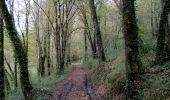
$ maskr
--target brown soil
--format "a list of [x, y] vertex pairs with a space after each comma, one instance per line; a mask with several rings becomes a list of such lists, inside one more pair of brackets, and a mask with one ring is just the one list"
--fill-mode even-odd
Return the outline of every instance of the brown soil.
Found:
[[88, 73], [84, 70], [82, 65], [79, 63], [75, 63], [74, 62], [72, 71], [69, 75], [66, 80], [63, 81], [56, 86], [53, 91], [52, 95], [51, 100], [103, 100], [102, 98], [97, 96], [96, 93], [96, 92], [93, 85], [90, 77]]

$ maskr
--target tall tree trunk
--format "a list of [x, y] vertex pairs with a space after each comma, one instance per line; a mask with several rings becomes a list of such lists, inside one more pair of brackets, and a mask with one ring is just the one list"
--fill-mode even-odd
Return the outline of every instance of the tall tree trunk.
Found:
[[86, 58], [84, 58], [86, 62], [87, 58], [87, 48], [88, 50], [87, 43], [87, 29], [84, 29], [84, 48], [85, 52], [84, 56]]
[[48, 71], [48, 75], [51, 75], [51, 70], [50, 72], [51, 66], [51, 60], [50, 55], [51, 55], [50, 51], [51, 49], [50, 48], [51, 42], [50, 38], [51, 40], [50, 36], [50, 32], [49, 27], [48, 25], [48, 32], [47, 36], [48, 34], [47, 41], [47, 63]]
[[60, 35], [61, 29], [60, 25], [61, 27], [60, 23], [61, 19], [61, 10], [60, 12], [61, 9], [60, 0], [56, 0], [57, 4], [56, 2], [55, 8], [56, 18], [55, 19], [56, 23], [55, 21], [56, 26], [55, 37], [55, 41], [56, 55], [56, 59], [57, 69], [56, 70], [60, 69], [61, 61], [61, 50], [60, 46], [61, 44], [60, 43], [61, 39]]
[[103, 47], [102, 36], [101, 35], [99, 23], [97, 17], [96, 8], [94, 4], [94, 0], [89, 0], [89, 4], [92, 18], [93, 22], [94, 31], [96, 36], [96, 40], [98, 53], [99, 59], [101, 61], [105, 61], [106, 58], [105, 57], [104, 48]]
[[96, 34], [93, 34], [93, 39], [92, 37], [93, 44], [93, 48], [92, 46], [93, 50], [93, 58], [98, 58], [99, 56], [97, 49], [97, 43], [96, 38]]
[[155, 36], [155, 32], [154, 19], [154, 7], [153, 0], [151, 0], [151, 31], [153, 39]]
[[14, 60], [15, 58], [14, 65], [14, 75], [15, 73], [14, 77], [15, 75], [14, 81], [15, 79], [15, 88], [16, 90], [18, 86], [18, 82], [17, 79], [18, 81], [17, 68], [17, 58], [15, 53], [14, 56]]
[[26, 37], [24, 38], [26, 38], [24, 47], [26, 48], [26, 54], [28, 58], [28, 38], [29, 26], [29, 22], [30, 10], [29, 12], [30, 8], [30, 0], [24, 0], [25, 4], [26, 11], [25, 16], [25, 31], [26, 29], [25, 35]]
[[[5, 87], [7, 95], [10, 93], [11, 89], [9, 80], [7, 76], [7, 71], [5, 71], [4, 74], [4, 79]], [[3, 99], [2, 98], [2, 100], [3, 100]]]
[[[163, 61], [162, 64], [170, 59], [170, 30], [169, 23], [167, 23], [166, 27], [165, 40], [165, 54], [164, 59], [161, 60]], [[169, 19], [168, 20], [169, 22]]]
[[[41, 68], [42, 68], [41, 72], [41, 76], [44, 76], [45, 74], [45, 63], [47, 55], [46, 52], [47, 54], [47, 40], [46, 35], [45, 33], [43, 46], [43, 51], [41, 55], [41, 62], [42, 60], [41, 64]], [[47, 33], [47, 35], [48, 35], [48, 34]]]
[[138, 79], [139, 79], [140, 74], [142, 71], [142, 66], [139, 55], [138, 40], [138, 29], [136, 21], [135, 6], [134, 1], [136, 0], [122, 0], [123, 4], [123, 14], [122, 12], [123, 18], [124, 33], [125, 43], [125, 49], [126, 63], [125, 67], [126, 65], [127, 81], [127, 99], [130, 100], [136, 100], [138, 96], [138, 93], [136, 84], [133, 82]]
[[5, 100], [5, 96], [4, 89], [5, 85], [4, 82], [4, 41], [3, 28], [3, 20], [1, 16], [0, 17], [0, 100]]
[[[94, 59], [98, 58], [97, 57], [96, 43], [96, 41], [93, 41], [89, 28], [87, 19], [86, 12], [85, 11], [81, 11], [83, 15], [84, 19], [83, 17], [83, 22], [86, 29], [86, 38], [87, 36], [90, 43], [92, 54]], [[95, 37], [94, 38], [95, 40]]]
[[170, 0], [165, 0], [164, 3], [165, 1], [162, 11], [160, 21], [159, 30], [157, 42], [157, 46], [156, 57], [156, 61], [160, 61], [163, 62], [160, 60], [164, 60], [162, 59], [164, 58], [166, 53], [165, 44], [166, 29], [166, 28], [168, 21], [168, 15], [170, 11]]
[[68, 39], [69, 39], [67, 43], [67, 50], [68, 48], [67, 52], [68, 50], [67, 57], [67, 63], [69, 63], [70, 65], [71, 61], [71, 55], [70, 57], [71, 51], [71, 35], [69, 35]]
[[14, 20], [13, 22], [12, 17], [9, 12], [6, 5], [5, 0], [1, 0], [0, 7], [1, 12], [6, 24], [6, 28], [8, 31], [8, 33], [14, 47], [14, 50], [20, 66], [20, 76], [21, 88], [25, 97], [26, 100], [31, 100], [31, 91], [33, 88], [29, 80], [28, 64], [28, 60], [26, 56], [27, 56], [25, 50], [25, 49], [20, 39], [16, 29], [15, 27]]
[[39, 8], [37, 8], [36, 17], [35, 25], [36, 29], [36, 39], [37, 51], [38, 57], [37, 55], [38, 61], [38, 74], [40, 77], [45, 75], [45, 65], [46, 51], [46, 37], [43, 37], [43, 39], [41, 39], [40, 32], [40, 12]]
[[168, 28], [167, 41], [167, 56], [170, 57], [170, 30], [168, 26]]

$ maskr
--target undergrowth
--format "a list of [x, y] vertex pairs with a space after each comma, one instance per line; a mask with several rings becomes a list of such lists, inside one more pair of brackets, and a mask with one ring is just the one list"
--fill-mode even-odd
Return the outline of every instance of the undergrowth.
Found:
[[150, 73], [149, 73], [144, 76], [146, 80], [145, 81], [143, 84], [144, 89], [143, 89], [142, 93], [143, 91], [143, 100], [170, 100], [170, 66], [169, 68], [170, 62], [167, 62], [167, 63], [161, 66], [155, 66], [152, 68], [150, 68]]
[[[122, 52], [118, 54], [114, 60], [109, 62], [106, 62], [100, 65], [99, 64], [98, 60], [97, 60], [90, 58], [86, 61], [84, 63], [86, 67], [90, 72], [92, 74], [93, 78], [98, 85], [103, 84], [106, 86], [107, 90], [107, 94], [105, 95], [106, 99], [107, 100], [112, 100], [116, 99], [121, 100], [125, 100], [125, 96], [126, 80], [125, 61], [125, 57], [123, 54], [124, 51], [122, 51]], [[146, 67], [147, 72], [143, 75], [142, 76], [144, 80], [141, 84], [141, 88], [143, 89], [138, 89], [138, 91], [140, 94], [140, 96], [141, 100], [170, 100], [170, 62], [168, 62], [165, 64], [161, 66], [155, 66], [151, 67], [146, 65], [149, 65], [149, 61], [147, 59], [143, 59], [146, 58], [146, 57], [151, 60], [150, 58], [154, 59], [153, 58], [148, 56], [152, 55], [152, 52], [142, 58], [142, 60]]]
[[[125, 67], [124, 63], [125, 63], [124, 55], [124, 51], [121, 52], [121, 53], [115, 56], [114, 54], [112, 57], [113, 61], [105, 62], [99, 65], [99, 64], [98, 60], [90, 58], [90, 56], [88, 60], [84, 62], [84, 64], [86, 67], [90, 72], [91, 73], [96, 84], [99, 85], [104, 84], [105, 88], [106, 88], [107, 92], [105, 95], [105, 99], [107, 100], [111, 100], [117, 96], [117, 95], [124, 93], [125, 85], [126, 81], [125, 72]], [[121, 95], [121, 98], [125, 98], [123, 97], [125, 96]], [[116, 58], [113, 58], [114, 57]]]
[[[36, 71], [35, 73], [35, 69], [31, 69], [30, 72], [30, 79], [31, 83], [35, 89], [33, 91], [34, 96], [34, 100], [49, 100], [49, 98], [51, 95], [51, 93], [53, 89], [56, 85], [58, 83], [65, 79], [70, 71], [71, 71], [71, 65], [67, 65], [69, 66], [66, 66], [64, 71], [63, 74], [58, 75], [54, 74], [50, 75], [52, 76], [47, 76], [39, 78], [38, 77]], [[22, 93], [21, 88], [19, 88], [17, 89], [12, 91], [8, 94], [6, 98], [8, 99], [6, 100], [23, 100], [24, 98]]]

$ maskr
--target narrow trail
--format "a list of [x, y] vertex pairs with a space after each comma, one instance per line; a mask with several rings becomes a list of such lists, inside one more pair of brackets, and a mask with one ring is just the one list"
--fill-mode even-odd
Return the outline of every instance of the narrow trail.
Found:
[[63, 81], [56, 86], [53, 91], [52, 95], [51, 100], [104, 100], [100, 98], [96, 95], [94, 88], [93, 90], [93, 85], [90, 77], [86, 71], [85, 71], [80, 63], [75, 63], [74, 62], [72, 71], [69, 75], [66, 80]]

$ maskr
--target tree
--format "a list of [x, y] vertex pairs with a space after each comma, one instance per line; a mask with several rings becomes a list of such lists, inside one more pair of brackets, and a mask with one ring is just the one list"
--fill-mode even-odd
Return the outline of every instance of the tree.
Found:
[[168, 15], [170, 11], [170, 1], [168, 0], [163, 1], [165, 2], [162, 10], [160, 21], [159, 30], [157, 42], [157, 46], [156, 57], [156, 61], [161, 61], [162, 62], [166, 55], [165, 43], [166, 29], [168, 22]]
[[[18, 81], [17, 70], [17, 60], [15, 52], [14, 54], [14, 74], [13, 74], [15, 82], [14, 85], [15, 83], [15, 89], [17, 89], [18, 85], [17, 79]], [[14, 0], [11, 0], [9, 1], [10, 5], [10, 13], [13, 17], [13, 20], [14, 22], [14, 18], [13, 14], [14, 16]], [[24, 41], [24, 38], [23, 39]], [[25, 41], [24, 42], [25, 44]], [[6, 61], [7, 61], [7, 60], [6, 59]]]
[[66, 42], [68, 42], [69, 34], [71, 34], [71, 31], [69, 29], [70, 22], [74, 16], [77, 10], [76, 8], [75, 10], [74, 3], [75, 5], [75, 0], [68, 0], [64, 1], [60, 0], [56, 0], [55, 7], [55, 12], [56, 16], [55, 21], [56, 26], [55, 27], [55, 32], [54, 36], [55, 40], [56, 54], [57, 66], [59, 67], [59, 71], [62, 72], [64, 68], [65, 63], [66, 51], [67, 48], [66, 47], [68, 43]]
[[102, 37], [101, 34], [100, 27], [97, 16], [96, 12], [96, 8], [94, 4], [94, 0], [89, 0], [89, 5], [91, 13], [93, 24], [95, 34], [96, 38], [97, 49], [98, 51], [98, 56], [100, 61], [105, 61], [106, 57], [105, 59], [104, 47], [103, 49]]
[[[50, 53], [51, 55], [50, 51], [51, 49], [50, 48], [51, 40], [50, 42], [51, 38], [51, 36], [50, 38], [51, 34], [50, 24], [51, 23], [47, 22], [47, 63], [48, 71], [48, 75], [51, 75], [50, 69], [51, 67], [51, 62]], [[49, 9], [51, 8], [48, 8], [48, 13], [50, 16], [50, 10]]]
[[[97, 53], [96, 46], [96, 42], [95, 35], [94, 35], [93, 39], [89, 28], [88, 19], [87, 21], [87, 16], [86, 12], [85, 7], [80, 7], [82, 8], [79, 8], [82, 14], [82, 18], [83, 16], [82, 21], [83, 22], [85, 29], [84, 30], [84, 34], [86, 35], [83, 35], [87, 38], [88, 38], [90, 44], [93, 57], [95, 60], [97, 57]], [[79, 3], [79, 5], [80, 5], [80, 4]], [[82, 5], [83, 5], [83, 4], [82, 3]]]
[[87, 52], [88, 48], [87, 43], [87, 34], [86, 36], [87, 32], [87, 29], [84, 29], [84, 39], [85, 51], [84, 58], [86, 62], [87, 58]]
[[137, 97], [138, 93], [137, 88], [134, 82], [135, 82], [135, 80], [139, 79], [140, 74], [142, 71], [142, 66], [139, 55], [138, 38], [138, 28], [136, 20], [135, 7], [135, 0], [122, 0], [123, 6], [122, 12], [123, 20], [124, 35], [125, 41], [125, 49], [126, 63], [125, 67], [126, 65], [127, 81], [127, 98], [131, 100], [135, 99]]
[[43, 16], [45, 12], [46, 13], [43, 9], [44, 13], [41, 12], [43, 5], [42, 7], [42, 3], [45, 3], [43, 2], [39, 2], [41, 1], [37, 0], [33, 2], [36, 4], [35, 19], [35, 27], [36, 33], [35, 31], [36, 35], [37, 50], [38, 56], [37, 54], [38, 58], [37, 56], [38, 60], [38, 75], [40, 76], [44, 76], [45, 74], [45, 64], [47, 52], [46, 51], [47, 40], [46, 37], [47, 37], [46, 34], [46, 25], [45, 27], [46, 21], [45, 23], [46, 19], [45, 20], [46, 16], [45, 17]]
[[15, 26], [12, 15], [9, 12], [7, 6], [5, 2], [5, 0], [2, 0], [0, 4], [0, 11], [2, 14], [3, 18], [5, 22], [6, 28], [8, 31], [9, 37], [12, 42], [13, 48], [14, 46], [14, 51], [15, 53], [20, 66], [20, 81], [22, 90], [26, 100], [31, 100], [31, 91], [33, 88], [29, 80], [28, 63], [27, 55], [24, 47], [22, 41], [21, 43], [21, 39], [20, 39], [16, 29]]
[[0, 100], [5, 100], [5, 95], [4, 90], [5, 86], [4, 81], [4, 41], [3, 37], [4, 39], [3, 30], [3, 20], [1, 16], [0, 19]]

